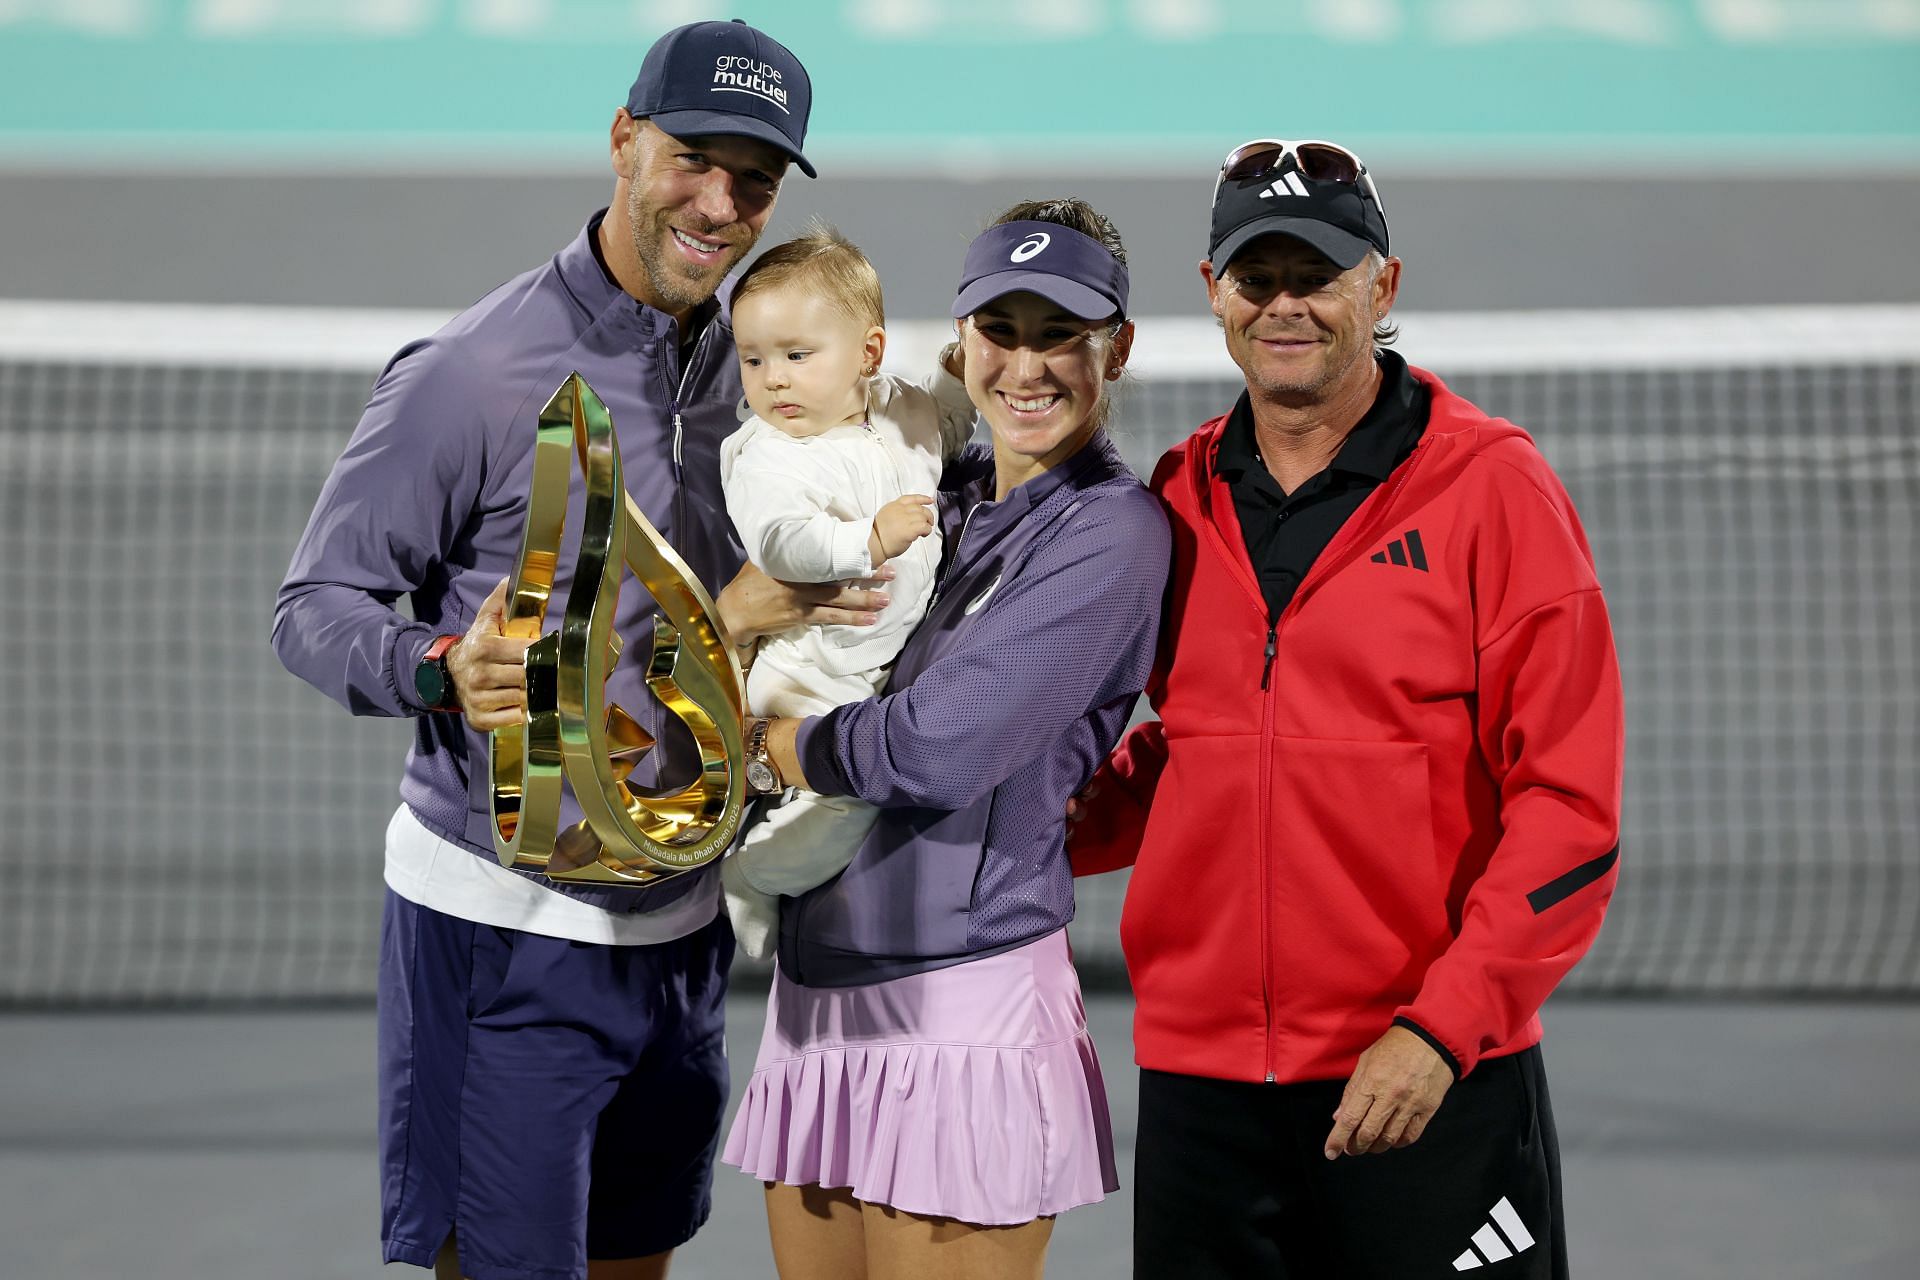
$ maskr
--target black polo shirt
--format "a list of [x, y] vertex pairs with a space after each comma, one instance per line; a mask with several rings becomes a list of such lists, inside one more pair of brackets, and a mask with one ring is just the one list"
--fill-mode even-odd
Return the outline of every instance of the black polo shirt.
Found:
[[1351, 431], [1326, 469], [1303, 482], [1291, 495], [1283, 492], [1259, 456], [1249, 395], [1244, 392], [1229, 415], [1216, 456], [1215, 472], [1229, 485], [1248, 553], [1268, 608], [1270, 622], [1277, 620], [1319, 554], [1365, 499], [1412, 452], [1428, 424], [1430, 393], [1409, 371], [1404, 358], [1389, 349], [1377, 352], [1382, 379], [1374, 404]]

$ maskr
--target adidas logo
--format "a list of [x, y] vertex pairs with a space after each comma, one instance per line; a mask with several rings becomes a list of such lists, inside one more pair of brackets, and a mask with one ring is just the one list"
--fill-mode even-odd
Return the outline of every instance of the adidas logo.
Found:
[[1388, 563], [1405, 567], [1409, 566], [1423, 572], [1430, 571], [1418, 530], [1407, 530], [1402, 539], [1396, 539], [1389, 543], [1385, 549], [1372, 555], [1370, 561], [1376, 563]]
[[1264, 199], [1279, 197], [1298, 196], [1303, 197], [1309, 195], [1309, 191], [1304, 185], [1297, 172], [1289, 170], [1280, 180], [1273, 182], [1270, 187], [1260, 192], [1259, 198]]
[[1509, 1258], [1530, 1248], [1535, 1242], [1506, 1197], [1502, 1197], [1490, 1212], [1490, 1220], [1471, 1236], [1472, 1245], [1452, 1262], [1456, 1271], [1467, 1271]]

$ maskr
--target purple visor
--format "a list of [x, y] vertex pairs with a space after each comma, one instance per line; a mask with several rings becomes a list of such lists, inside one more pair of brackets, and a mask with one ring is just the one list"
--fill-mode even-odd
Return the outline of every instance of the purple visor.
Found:
[[1126, 317], [1129, 283], [1127, 268], [1100, 242], [1072, 229], [1051, 222], [1017, 221], [989, 227], [972, 241], [965, 256], [959, 290], [950, 312], [955, 319], [964, 318], [993, 300], [1015, 292], [1032, 292], [1085, 321]]

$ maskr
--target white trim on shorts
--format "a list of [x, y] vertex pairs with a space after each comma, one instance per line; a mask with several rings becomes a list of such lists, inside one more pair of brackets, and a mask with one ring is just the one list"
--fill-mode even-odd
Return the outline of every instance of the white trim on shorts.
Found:
[[443, 838], [425, 827], [404, 803], [391, 818], [386, 835], [384, 882], [400, 897], [443, 914], [473, 922], [575, 941], [613, 945], [647, 945], [671, 941], [691, 934], [711, 922], [720, 909], [719, 880], [709, 875], [705, 884], [657, 912], [616, 913], [552, 890]]

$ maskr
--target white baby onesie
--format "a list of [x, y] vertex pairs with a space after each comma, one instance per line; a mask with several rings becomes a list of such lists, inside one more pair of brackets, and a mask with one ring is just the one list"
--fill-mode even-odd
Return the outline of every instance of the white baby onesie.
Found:
[[[961, 381], [940, 370], [919, 386], [884, 373], [870, 381], [866, 421], [806, 437], [792, 437], [755, 415], [721, 445], [721, 473], [728, 510], [751, 561], [775, 579], [798, 582], [857, 580], [873, 574], [867, 546], [874, 516], [886, 504], [907, 493], [935, 494], [943, 467], [969, 440], [975, 412]], [[895, 659], [929, 606], [941, 552], [938, 528], [887, 562], [897, 575], [886, 587], [892, 600], [873, 626], [798, 626], [763, 640], [747, 680], [748, 705], [756, 715], [810, 717], [877, 694]], [[800, 792], [752, 829], [723, 867], [723, 885], [736, 936], [746, 954], [762, 959], [773, 950], [778, 919], [777, 894], [796, 895], [830, 879], [848, 864], [875, 818], [871, 807], [853, 798]]]

